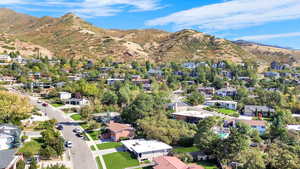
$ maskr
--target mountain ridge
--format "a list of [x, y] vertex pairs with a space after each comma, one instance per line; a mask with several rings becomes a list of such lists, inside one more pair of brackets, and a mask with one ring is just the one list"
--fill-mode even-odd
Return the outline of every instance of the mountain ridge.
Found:
[[[259, 60], [266, 63], [272, 60], [281, 60], [284, 62], [300, 62], [300, 54], [291, 50], [255, 44], [240, 44], [224, 39], [214, 37], [195, 30], [187, 29], [172, 33], [156, 29], [133, 29], [129, 30], [109, 29], [99, 28], [89, 23], [72, 13], [68, 13], [58, 18], [47, 16], [39, 18], [24, 14], [18, 13], [12, 10], [0, 8], [0, 27], [1, 25], [0, 33], [9, 34], [12, 38], [20, 40], [24, 42], [38, 45], [47, 49], [57, 57], [78, 58], [99, 59], [108, 57], [120, 61], [133, 61], [131, 60], [143, 61], [147, 60], [155, 62], [162, 62], [207, 59], [218, 60], [229, 60], [235, 62], [242, 62], [246, 60]], [[14, 18], [13, 22], [10, 18]]]

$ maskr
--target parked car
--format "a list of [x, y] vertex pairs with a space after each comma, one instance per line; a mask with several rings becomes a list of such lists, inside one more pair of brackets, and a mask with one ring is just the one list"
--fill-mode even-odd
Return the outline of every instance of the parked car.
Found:
[[47, 107], [49, 105], [47, 103], [43, 103], [42, 106]]
[[65, 147], [70, 148], [72, 148], [72, 142], [70, 141], [66, 141], [65, 143]]
[[76, 128], [72, 130], [74, 131], [72, 132], [77, 133], [82, 133], [82, 130], [80, 128]]
[[37, 103], [39, 103], [39, 104], [43, 102], [40, 100], [38, 100]]
[[84, 134], [82, 133], [76, 133], [76, 136], [80, 138], [84, 138]]
[[63, 130], [64, 126], [63, 128], [63, 125], [60, 124], [55, 127], [59, 130]]

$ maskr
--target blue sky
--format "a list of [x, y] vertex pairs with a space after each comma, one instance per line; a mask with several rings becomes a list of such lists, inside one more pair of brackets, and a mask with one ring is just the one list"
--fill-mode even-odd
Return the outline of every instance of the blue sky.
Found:
[[156, 28], [172, 32], [187, 28], [194, 29], [220, 37], [232, 40], [241, 39], [268, 44], [277, 45], [285, 47], [291, 47], [300, 50], [300, 0], [0, 0], [0, 7], [4, 7], [11, 8], [17, 11], [40, 17], [45, 15], [58, 17], [68, 12], [72, 12], [97, 26], [104, 28], [127, 29], [133, 29]]

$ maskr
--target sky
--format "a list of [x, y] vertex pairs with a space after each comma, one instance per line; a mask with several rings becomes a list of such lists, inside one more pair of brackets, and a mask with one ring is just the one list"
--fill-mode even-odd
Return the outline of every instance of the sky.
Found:
[[300, 0], [0, 0], [0, 7], [10, 8], [16, 11], [39, 17], [46, 16], [60, 17], [66, 13], [72, 12], [98, 27], [120, 29], [142, 29], [151, 28], [162, 29], [171, 32], [175, 32], [184, 29], [193, 29], [222, 38], [233, 40], [238, 40], [240, 39], [255, 42], [292, 48], [300, 50]]

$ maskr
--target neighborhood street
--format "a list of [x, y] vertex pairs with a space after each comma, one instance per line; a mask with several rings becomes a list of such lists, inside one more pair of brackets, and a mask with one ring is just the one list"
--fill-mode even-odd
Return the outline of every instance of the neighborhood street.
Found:
[[59, 123], [63, 124], [64, 128], [62, 131], [63, 137], [64, 137], [66, 141], [70, 141], [74, 144], [70, 150], [71, 154], [70, 154], [74, 169], [97, 169], [97, 165], [93, 155], [90, 149], [83, 139], [79, 138], [73, 133], [73, 129], [80, 126], [76, 123], [72, 122], [72, 121], [69, 117], [65, 116], [63, 112], [51, 106], [43, 107], [41, 104], [37, 103], [38, 99], [38, 98], [22, 93], [19, 92], [11, 88], [9, 88], [10, 91], [29, 97], [30, 100], [32, 105], [36, 106], [38, 108], [43, 112], [51, 119], [56, 119]]

